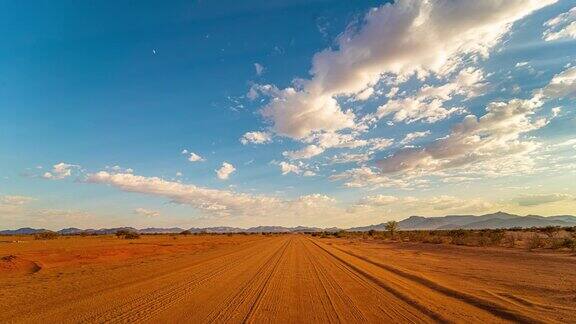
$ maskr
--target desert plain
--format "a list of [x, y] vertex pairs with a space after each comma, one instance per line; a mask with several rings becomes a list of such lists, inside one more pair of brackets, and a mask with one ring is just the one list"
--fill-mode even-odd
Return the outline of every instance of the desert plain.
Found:
[[196, 323], [219, 322], [235, 323], [242, 322], [310, 323], [329, 322], [427, 323], [436, 322], [476, 323], [530, 322], [537, 323], [572, 323], [576, 321], [576, 257], [563, 253], [531, 252], [519, 249], [485, 248], [417, 243], [401, 243], [335, 238], [322, 238], [301, 234], [279, 235], [146, 235], [136, 240], [123, 240], [112, 235], [62, 237], [52, 240], [36, 240], [27, 236], [0, 236], [0, 323], [150, 322], [155, 323], [177, 322]]

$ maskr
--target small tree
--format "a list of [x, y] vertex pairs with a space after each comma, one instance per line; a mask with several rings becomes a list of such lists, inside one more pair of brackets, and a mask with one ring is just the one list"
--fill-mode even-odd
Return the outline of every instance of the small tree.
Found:
[[185, 230], [181, 232], [180, 231], [180, 235], [190, 235], [192, 234], [190, 230]]
[[394, 221], [390, 221], [386, 223], [385, 228], [390, 234], [392, 238], [394, 235], [398, 228], [398, 222]]

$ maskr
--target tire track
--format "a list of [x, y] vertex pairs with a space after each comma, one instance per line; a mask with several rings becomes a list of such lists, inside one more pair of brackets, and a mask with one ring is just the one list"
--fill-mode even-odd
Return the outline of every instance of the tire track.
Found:
[[333, 246], [335, 249], [354, 257], [367, 262], [387, 271], [404, 278], [413, 281], [448, 297], [454, 298], [473, 306], [484, 310], [500, 318], [517, 322], [530, 323], [543, 323], [542, 321], [514, 311], [510, 309], [506, 308], [502, 305], [486, 300], [476, 296], [452, 289], [437, 283], [424, 277], [410, 273], [399, 268], [375, 261], [369, 258], [335, 246]]
[[267, 291], [266, 290], [270, 285], [271, 280], [277, 272], [278, 266], [282, 260], [283, 257], [288, 249], [292, 243], [292, 239], [290, 239], [284, 247], [278, 259], [274, 264], [272, 269], [269, 274], [266, 278], [262, 287], [258, 292], [256, 299], [250, 308], [249, 311], [244, 318], [242, 322], [244, 323], [248, 323], [258, 309], [264, 296]]
[[[442, 315], [430, 309], [386, 284], [376, 277], [353, 264], [349, 263], [321, 247], [312, 240], [308, 239], [308, 242], [318, 250], [321, 256], [332, 262], [335, 266], [362, 285], [372, 291], [376, 295], [380, 296], [385, 303], [378, 305], [380, 312], [379, 318], [386, 317], [393, 321], [397, 321], [403, 318], [402, 322], [438, 322], [449, 323], [450, 321]], [[333, 281], [339, 281], [333, 277]], [[329, 273], [334, 274], [334, 272]]]
[[233, 320], [234, 317], [241, 313], [239, 309], [248, 305], [252, 290], [257, 289], [263, 283], [258, 283], [270, 268], [274, 268], [281, 258], [290, 242], [288, 239], [280, 247], [257, 268], [256, 272], [252, 275], [248, 281], [244, 282], [238, 291], [224, 300], [221, 307], [214, 307], [212, 311], [203, 322], [211, 323], [218, 322], [229, 322]]
[[[96, 322], [117, 322], [129, 320], [144, 320], [149, 318], [160, 312], [169, 308], [189, 295], [202, 284], [220, 275], [225, 271], [230, 270], [229, 264], [234, 263], [239, 260], [246, 259], [244, 255], [249, 252], [260, 248], [260, 244], [237, 251], [233, 251], [229, 253], [215, 257], [206, 261], [185, 269], [159, 277], [155, 278], [149, 282], [141, 282], [137, 285], [147, 287], [153, 282], [161, 287], [145, 294], [136, 296], [128, 301], [102, 312], [81, 320], [81, 322], [91, 323]], [[192, 273], [192, 278], [189, 277], [188, 273]], [[179, 276], [184, 276], [184, 278], [179, 278]]]

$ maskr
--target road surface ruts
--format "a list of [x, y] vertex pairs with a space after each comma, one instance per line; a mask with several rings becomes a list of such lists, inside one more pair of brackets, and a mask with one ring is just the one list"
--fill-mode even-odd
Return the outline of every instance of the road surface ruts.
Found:
[[192, 322], [196, 323], [293, 322], [346, 322], [414, 323], [439, 322], [495, 323], [502, 322], [544, 322], [533, 314], [453, 291], [422, 277], [418, 277], [386, 265], [385, 260], [375, 260], [337, 246], [333, 246], [320, 240], [302, 235], [283, 235], [255, 241], [234, 250], [226, 250], [176, 271], [154, 276], [139, 282], [135, 282], [77, 300], [57, 308], [34, 310], [24, 316], [7, 319], [0, 317], [0, 322], [84, 322], [88, 323], [117, 322]]

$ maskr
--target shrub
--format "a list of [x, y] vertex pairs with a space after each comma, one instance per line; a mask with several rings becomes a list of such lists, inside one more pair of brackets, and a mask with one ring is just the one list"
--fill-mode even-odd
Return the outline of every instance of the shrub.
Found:
[[339, 238], [343, 238], [347, 236], [347, 235], [346, 231], [342, 230], [339, 231], [334, 235]]
[[372, 229], [371, 228], [368, 232], [368, 235], [371, 237], [375, 236], [376, 232], [376, 230]]
[[489, 232], [488, 235], [490, 242], [491, 245], [500, 245], [503, 240], [505, 236], [505, 232], [502, 230], [493, 230]]
[[545, 234], [550, 238], [554, 237], [554, 235], [558, 232], [560, 228], [555, 226], [547, 226], [545, 227], [540, 229], [541, 232]]
[[131, 233], [130, 231], [126, 230], [119, 230], [117, 231], [116, 231], [115, 235], [118, 237], [123, 237], [128, 234]]
[[192, 234], [190, 230], [185, 230], [181, 232], [180, 231], [180, 235], [190, 235]]
[[138, 239], [140, 238], [140, 234], [139, 234], [135, 232], [129, 232], [122, 237], [125, 239]]
[[544, 240], [536, 233], [535, 233], [528, 239], [528, 243], [527, 247], [529, 251], [532, 251], [533, 249], [540, 248], [544, 246]]
[[464, 245], [465, 243], [465, 238], [467, 234], [466, 230], [458, 229], [456, 230], [452, 230], [448, 231], [448, 235], [451, 239], [451, 243], [453, 244], [460, 245]]
[[503, 238], [506, 245], [507, 246], [512, 248], [515, 247], [516, 243], [516, 236], [512, 233], [510, 233], [506, 235], [505, 234], [504, 238]]
[[34, 239], [37, 240], [49, 240], [58, 238], [59, 234], [55, 232], [51, 231], [42, 231], [44, 232], [37, 233], [34, 235]]

